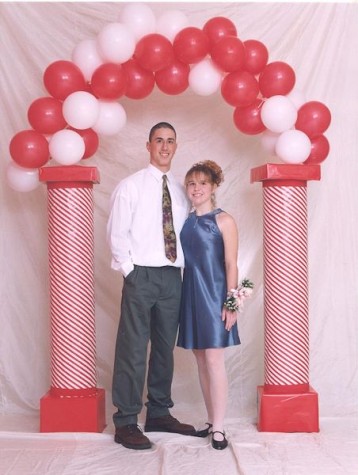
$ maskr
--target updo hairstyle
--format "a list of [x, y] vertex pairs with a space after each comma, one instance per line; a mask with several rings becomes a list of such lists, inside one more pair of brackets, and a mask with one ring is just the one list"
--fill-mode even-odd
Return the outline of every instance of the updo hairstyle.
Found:
[[185, 177], [185, 185], [187, 185], [189, 179], [192, 175], [202, 173], [210, 178], [210, 182], [219, 186], [224, 180], [223, 172], [221, 168], [218, 164], [213, 161], [209, 160], [205, 160], [197, 163], [192, 166], [187, 173]]

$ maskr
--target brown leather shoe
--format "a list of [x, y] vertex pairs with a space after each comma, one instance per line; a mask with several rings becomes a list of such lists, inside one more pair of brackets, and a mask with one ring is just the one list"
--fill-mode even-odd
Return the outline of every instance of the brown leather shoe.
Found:
[[149, 439], [143, 434], [139, 427], [135, 424], [132, 424], [116, 428], [115, 435], [114, 439], [116, 443], [122, 444], [125, 447], [131, 449], [140, 450], [147, 449], [151, 448], [151, 443]]
[[181, 423], [175, 418], [169, 414], [169, 415], [162, 416], [157, 418], [147, 418], [145, 425], [144, 432], [161, 432], [178, 433], [184, 435], [195, 435], [196, 431], [194, 427], [190, 425]]

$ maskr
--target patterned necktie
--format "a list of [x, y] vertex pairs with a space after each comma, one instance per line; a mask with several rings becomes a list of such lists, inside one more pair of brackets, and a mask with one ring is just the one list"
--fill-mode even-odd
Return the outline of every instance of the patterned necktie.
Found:
[[177, 256], [176, 247], [176, 236], [173, 223], [172, 208], [171, 203], [171, 199], [167, 184], [167, 176], [163, 174], [163, 192], [162, 199], [163, 221], [163, 231], [165, 248], [165, 252], [166, 256], [170, 261], [175, 262]]

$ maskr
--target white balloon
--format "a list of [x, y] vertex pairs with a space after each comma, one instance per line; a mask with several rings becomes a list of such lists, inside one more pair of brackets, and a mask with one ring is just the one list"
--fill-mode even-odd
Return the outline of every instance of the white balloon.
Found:
[[297, 110], [304, 104], [308, 101], [307, 100], [305, 94], [301, 91], [297, 89], [295, 89], [285, 96], [295, 105], [295, 106]]
[[96, 123], [93, 127], [93, 130], [99, 134], [107, 135], [107, 136], [116, 134], [124, 127], [126, 123], [127, 117], [125, 110], [122, 105], [117, 102], [103, 101], [99, 101], [100, 109], [99, 117]]
[[72, 130], [65, 129], [57, 132], [53, 135], [49, 143], [49, 148], [51, 157], [57, 162], [62, 165], [72, 165], [80, 161], [84, 155], [85, 149], [85, 144], [83, 138], [76, 132]]
[[128, 27], [134, 36], [137, 41], [147, 34], [154, 33], [156, 29], [156, 19], [154, 14], [151, 8], [147, 5], [143, 3], [129, 3], [121, 8], [119, 16], [119, 21]]
[[189, 85], [194, 92], [199, 95], [203, 96], [207, 96], [212, 94], [216, 92], [220, 88], [222, 80], [222, 74], [220, 70], [216, 67], [210, 59], [205, 59], [193, 65], [188, 77]]
[[99, 114], [99, 103], [95, 96], [85, 91], [76, 91], [68, 96], [64, 101], [62, 109], [63, 115], [67, 123], [74, 128], [82, 130], [92, 127], [97, 121]]
[[21, 167], [12, 160], [7, 166], [6, 172], [7, 180], [9, 185], [13, 190], [23, 192], [27, 192], [35, 190], [40, 185], [39, 177], [39, 173], [38, 169], [30, 169]]
[[270, 154], [275, 156], [275, 148], [277, 140], [279, 136], [279, 134], [277, 134], [269, 130], [265, 130], [261, 135], [261, 144], [264, 150]]
[[171, 41], [173, 41], [178, 32], [190, 25], [188, 17], [180, 10], [173, 10], [171, 11], [167, 11], [163, 13], [158, 17], [156, 25], [156, 29], [157, 33], [161, 34], [166, 37]]
[[297, 130], [289, 130], [282, 133], [277, 140], [275, 150], [277, 155], [283, 162], [292, 164], [296, 164], [303, 163], [309, 156], [311, 152], [311, 142], [309, 138], [306, 134], [301, 131]]
[[276, 133], [281, 133], [292, 128], [297, 120], [297, 111], [293, 103], [287, 97], [280, 95], [276, 95], [267, 99], [262, 106], [261, 111], [261, 119], [266, 128]]
[[97, 37], [97, 42], [98, 50], [103, 59], [108, 62], [119, 63], [123, 63], [129, 60], [133, 55], [136, 46], [135, 37], [129, 27], [124, 24], [116, 22], [118, 23], [110, 23], [103, 27]]
[[87, 81], [90, 81], [93, 73], [103, 62], [103, 61], [97, 48], [97, 39], [86, 39], [82, 41], [73, 49], [71, 58], [73, 62], [79, 67]]

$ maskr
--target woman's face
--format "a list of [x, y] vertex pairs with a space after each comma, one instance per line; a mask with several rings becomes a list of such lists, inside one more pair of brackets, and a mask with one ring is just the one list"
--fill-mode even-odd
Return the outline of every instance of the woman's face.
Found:
[[210, 177], [202, 172], [197, 172], [187, 177], [186, 182], [186, 190], [188, 198], [191, 202], [194, 207], [197, 208], [204, 205], [209, 204], [211, 205], [211, 197], [217, 185], [212, 183]]

